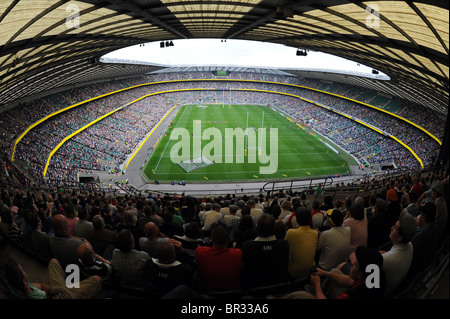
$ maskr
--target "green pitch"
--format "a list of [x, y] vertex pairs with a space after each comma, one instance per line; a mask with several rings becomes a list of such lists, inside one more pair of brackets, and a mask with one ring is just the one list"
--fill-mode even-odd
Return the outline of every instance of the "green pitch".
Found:
[[[143, 168], [143, 173], [150, 183], [157, 179], [161, 182], [198, 182], [259, 181], [319, 177], [332, 175], [345, 174], [349, 171], [349, 162], [355, 162], [350, 156], [333, 144], [333, 148], [338, 150], [338, 154], [321, 142], [317, 135], [313, 136], [271, 108], [257, 105], [228, 105], [187, 105], [180, 108], [177, 114], [156, 146]], [[247, 128], [255, 132], [256, 141], [245, 135], [243, 142], [243, 157], [238, 158], [239, 147], [237, 136], [234, 140], [226, 139], [226, 130], [241, 129], [245, 132]], [[214, 128], [214, 132], [219, 133], [207, 139], [200, 133], [196, 141], [201, 141], [201, 153], [203, 161], [195, 150], [194, 133], [199, 131], [199, 125], [202, 133], [209, 128]], [[196, 163], [187, 163], [186, 158], [179, 164], [174, 161], [174, 154], [181, 154], [182, 150], [173, 152], [181, 147], [190, 150], [190, 160], [196, 159]], [[271, 143], [275, 142], [270, 137], [275, 127], [278, 131], [277, 146], [278, 150], [277, 154], [271, 154]], [[170, 139], [172, 132], [181, 130], [188, 132], [187, 139], [178, 138]], [[261, 167], [274, 166], [276, 156], [276, 170], [267, 174], [261, 171]], [[258, 135], [257, 128], [265, 128], [266, 133], [265, 140]], [[226, 145], [231, 142], [234, 153], [227, 152]], [[266, 141], [265, 153], [263, 146]], [[266, 160], [270, 155], [271, 161]], [[267, 158], [260, 157], [265, 154]]]

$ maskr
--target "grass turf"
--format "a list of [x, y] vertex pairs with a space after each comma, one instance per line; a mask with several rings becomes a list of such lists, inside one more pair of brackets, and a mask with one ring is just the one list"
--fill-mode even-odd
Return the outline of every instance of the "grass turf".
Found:
[[[268, 107], [256, 105], [213, 105], [187, 105], [180, 108], [177, 114], [156, 146], [143, 168], [143, 173], [149, 181], [170, 182], [174, 181], [197, 182], [258, 181], [319, 177], [341, 174], [346, 174], [349, 170], [349, 163], [353, 159], [335, 145], [332, 146], [338, 150], [338, 154], [322, 143], [317, 135], [313, 136], [279, 113]], [[222, 148], [221, 152], [222, 164], [216, 160], [214, 164], [187, 172], [174, 162], [170, 154], [175, 145], [181, 146], [181, 137], [177, 140], [170, 140], [171, 133], [178, 128], [186, 128], [189, 133], [189, 141], [184, 140], [186, 146], [190, 146], [190, 159], [194, 159], [193, 150], [194, 121], [201, 121], [201, 132], [213, 127], [219, 129], [222, 136]], [[226, 142], [225, 135], [225, 128], [241, 128], [245, 131], [246, 127], [266, 128], [266, 153], [270, 155], [271, 161], [263, 163], [260, 157], [259, 146], [261, 141], [256, 133], [256, 142], [253, 151], [256, 155], [256, 161], [249, 160], [251, 140], [244, 140], [244, 149], [248, 150], [243, 163], [238, 163], [236, 156], [236, 141], [233, 140], [234, 155], [226, 154], [225, 147]], [[278, 154], [270, 154], [270, 127], [278, 129]], [[275, 163], [275, 156], [278, 163], [275, 171], [270, 174], [261, 174], [260, 167], [268, 167], [270, 163]], [[201, 148], [204, 154], [206, 145], [213, 141], [220, 142], [220, 137], [208, 140], [202, 139]], [[232, 163], [225, 163], [226, 156], [232, 159]]]

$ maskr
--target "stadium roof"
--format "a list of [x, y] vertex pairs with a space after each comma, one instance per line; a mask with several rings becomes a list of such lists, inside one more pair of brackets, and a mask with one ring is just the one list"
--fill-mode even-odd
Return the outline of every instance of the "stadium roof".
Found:
[[279, 43], [294, 47], [324, 52], [362, 63], [386, 74], [391, 78], [390, 89], [399, 95], [429, 107], [443, 115], [448, 114], [449, 46], [449, 4], [448, 0], [436, 1], [343, 1], [338, 0], [318, 1], [260, 0], [216, 1], [200, 0], [81, 0], [76, 1], [58, 0], [1, 0], [0, 5], [0, 106], [43, 92], [91, 81], [100, 81], [113, 77], [136, 75], [158, 70], [161, 66], [147, 66], [108, 64], [99, 63], [100, 56], [117, 49], [146, 42], [198, 38], [243, 39]]

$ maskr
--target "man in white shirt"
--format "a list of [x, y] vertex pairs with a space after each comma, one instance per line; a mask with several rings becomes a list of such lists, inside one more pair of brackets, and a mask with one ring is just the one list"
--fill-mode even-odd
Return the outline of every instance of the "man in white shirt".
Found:
[[210, 229], [210, 228], [213, 224], [218, 222], [221, 219], [222, 215], [220, 212], [221, 207], [218, 203], [214, 203], [211, 210], [206, 212], [204, 216], [204, 224], [202, 229], [205, 231]]
[[263, 210], [259, 208], [256, 208], [255, 203], [256, 202], [252, 199], [248, 202], [251, 209], [250, 216], [254, 219], [256, 223], [261, 216], [262, 216], [263, 212]]
[[389, 251], [381, 251], [384, 261], [383, 266], [386, 276], [386, 288], [385, 295], [387, 295], [400, 285], [408, 272], [413, 258], [413, 246], [410, 241], [416, 232], [417, 228], [417, 223], [415, 218], [405, 209], [401, 212], [398, 220], [391, 228], [390, 238], [393, 245]]

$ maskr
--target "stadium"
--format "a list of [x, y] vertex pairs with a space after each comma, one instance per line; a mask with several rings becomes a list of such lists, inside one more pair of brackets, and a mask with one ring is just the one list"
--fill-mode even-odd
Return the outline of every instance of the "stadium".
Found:
[[[200, 1], [196, 0], [70, 1], [10, 0], [0, 3], [0, 123], [2, 154], [2, 212], [0, 221], [1, 299], [28, 299], [36, 290], [49, 298], [56, 296], [41, 289], [12, 281], [19, 264], [32, 282], [52, 283], [52, 268], [74, 264], [83, 269], [83, 294], [65, 286], [59, 289], [75, 299], [198, 299], [200, 295], [215, 299], [303, 299], [347, 297], [401, 299], [448, 299], [448, 266], [448, 36], [449, 16], [448, 2], [373, 1], [367, 4], [355, 1]], [[298, 60], [321, 51], [369, 67], [370, 73], [289, 66], [278, 67], [194, 64], [181, 66], [140, 61], [131, 57], [110, 59], [107, 54], [128, 47], [158, 46], [161, 53], [177, 50], [183, 40], [213, 39], [218, 47], [239, 39], [281, 45], [294, 49]], [[386, 294], [346, 289], [335, 295], [309, 288], [322, 269], [329, 280], [338, 264], [325, 268], [321, 236], [337, 227], [352, 229], [350, 250], [341, 261], [350, 266], [349, 256], [360, 246], [373, 248], [380, 255], [393, 255], [397, 244], [409, 251], [395, 271], [386, 266]], [[230, 251], [230, 263], [238, 255], [242, 257], [236, 280], [209, 270], [220, 261], [201, 266], [200, 250], [217, 248], [213, 232], [223, 227], [229, 241], [221, 249]], [[305, 271], [294, 272], [305, 263], [296, 259], [291, 235], [305, 226], [316, 235], [309, 248], [311, 262]], [[286, 262], [281, 255], [250, 254], [250, 243], [262, 238], [280, 246], [288, 244]], [[83, 238], [108, 274], [82, 264]], [[150, 226], [160, 227], [164, 243], [146, 251], [140, 239], [150, 240]], [[426, 237], [406, 239], [405, 213], [414, 218], [414, 234], [433, 228]], [[363, 209], [364, 237], [357, 246], [355, 232], [357, 206]], [[113, 238], [106, 242], [93, 235], [98, 219]], [[239, 220], [250, 220], [252, 235], [240, 233]], [[269, 266], [251, 269], [254, 260], [280, 270], [279, 276], [270, 276]], [[308, 207], [310, 219], [307, 225], [300, 224], [301, 208]], [[119, 239], [132, 234], [133, 247], [126, 251]], [[432, 221], [418, 221], [431, 204], [434, 211]], [[341, 226], [335, 225], [331, 216], [338, 209], [344, 216]], [[270, 236], [260, 234], [264, 221], [273, 223]], [[194, 247], [187, 230], [195, 226], [198, 232]], [[401, 242], [394, 240], [391, 228], [400, 227]], [[230, 211], [237, 209], [236, 226], [229, 222]], [[55, 237], [68, 239], [55, 249]], [[356, 280], [343, 267], [338, 274]], [[62, 237], [60, 225], [69, 225]], [[81, 233], [80, 223], [91, 229]], [[126, 264], [124, 260], [140, 259], [133, 264]], [[255, 208], [265, 217], [252, 215]], [[32, 241], [39, 235], [40, 245]]]

